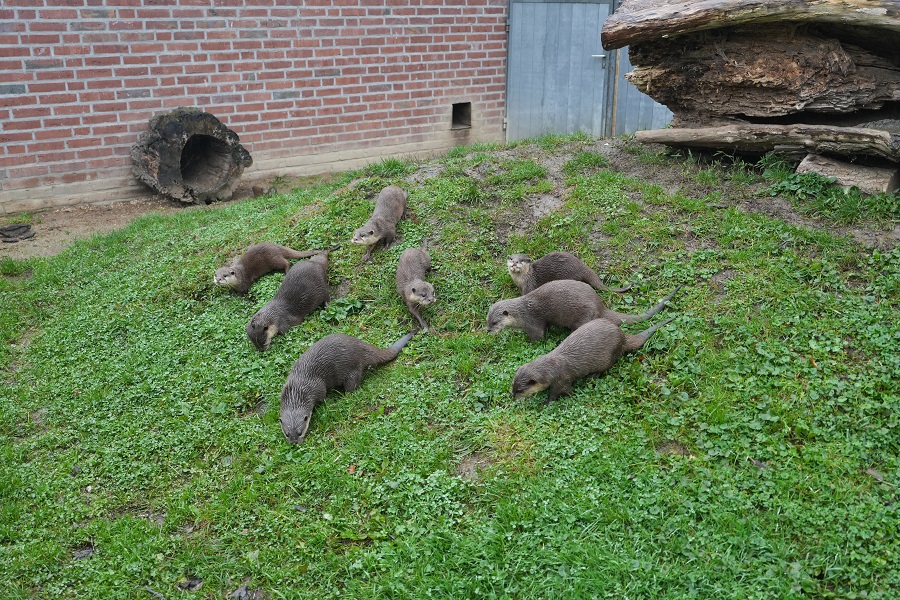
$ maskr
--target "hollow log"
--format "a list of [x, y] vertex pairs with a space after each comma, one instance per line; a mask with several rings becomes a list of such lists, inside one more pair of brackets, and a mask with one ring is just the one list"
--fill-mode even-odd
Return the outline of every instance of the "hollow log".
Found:
[[230, 199], [245, 168], [253, 164], [248, 151], [240, 144], [238, 135], [219, 121], [215, 116], [196, 108], [182, 108], [153, 117], [149, 123], [149, 128], [132, 147], [131, 154], [134, 163], [133, 172], [140, 181], [160, 193], [181, 202], [205, 203]]
[[815, 173], [835, 179], [836, 184], [844, 188], [857, 187], [862, 193], [871, 194], [891, 192], [900, 188], [900, 170], [896, 165], [889, 167], [868, 166], [850, 163], [815, 154], [808, 154], [796, 168], [796, 173]]
[[601, 33], [601, 43], [605, 49], [619, 48], [646, 41], [656, 40], [709, 29], [755, 23], [790, 21], [801, 23], [828, 23], [842, 26], [874, 28], [900, 33], [900, 4], [894, 0], [638, 0], [627, 0], [606, 20]]
[[842, 113], [881, 108], [886, 103], [900, 100], [900, 67], [883, 57], [864, 49], [821, 34], [815, 27], [780, 24], [770, 24], [762, 26], [724, 29], [687, 34], [676, 38], [638, 44], [630, 49], [630, 59], [635, 68], [626, 76], [636, 87], [673, 111], [679, 120], [688, 123], [705, 120], [712, 116], [732, 116], [767, 118], [803, 112]]
[[850, 156], [862, 155], [879, 157], [895, 162], [900, 162], [900, 134], [874, 129], [820, 125], [779, 125], [746, 123], [726, 126], [699, 128], [681, 128], [640, 131], [635, 134], [637, 141], [689, 147], [728, 149], [736, 152], [763, 153], [771, 151], [796, 152]]

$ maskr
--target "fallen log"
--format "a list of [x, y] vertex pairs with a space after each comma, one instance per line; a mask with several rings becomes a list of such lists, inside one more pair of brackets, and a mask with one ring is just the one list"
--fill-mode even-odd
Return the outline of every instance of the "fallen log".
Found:
[[608, 50], [709, 29], [755, 23], [790, 21], [801, 23], [828, 23], [842, 26], [874, 28], [900, 33], [900, 6], [896, 0], [715, 0], [626, 0], [605, 22], [601, 34], [601, 45]]
[[238, 135], [219, 121], [214, 115], [195, 108], [181, 108], [154, 117], [150, 120], [148, 129], [132, 147], [133, 171], [138, 180], [165, 196], [184, 202], [204, 203], [230, 199], [245, 168], [253, 164], [249, 153], [239, 142]]
[[796, 152], [850, 156], [862, 155], [879, 157], [895, 162], [900, 162], [900, 134], [876, 129], [819, 125], [779, 125], [747, 123], [716, 127], [663, 129], [640, 131], [635, 134], [637, 141], [689, 147], [728, 149], [736, 152], [763, 153], [771, 151]]

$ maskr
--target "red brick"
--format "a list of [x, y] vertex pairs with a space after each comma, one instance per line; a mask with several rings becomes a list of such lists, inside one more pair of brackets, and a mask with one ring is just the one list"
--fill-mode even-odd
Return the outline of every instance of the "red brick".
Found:
[[49, 174], [49, 168], [45, 165], [29, 164], [31, 165], [19, 166], [11, 166], [8, 170], [8, 176], [10, 180], [14, 179], [40, 176]]

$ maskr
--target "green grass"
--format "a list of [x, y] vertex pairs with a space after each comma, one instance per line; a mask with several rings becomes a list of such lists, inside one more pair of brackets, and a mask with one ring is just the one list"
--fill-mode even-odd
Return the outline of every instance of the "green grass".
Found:
[[782, 158], [774, 154], [769, 154], [759, 162], [764, 168], [763, 176], [772, 183], [764, 190], [772, 196], [779, 195], [787, 197], [801, 213], [826, 219], [843, 225], [854, 224], [862, 221], [895, 222], [900, 218], [900, 193], [863, 194], [855, 187], [846, 190], [834, 184], [834, 179], [814, 173], [795, 173], [789, 164]]
[[[612, 171], [576, 137], [458, 148], [440, 160], [444, 172], [412, 187], [402, 180], [419, 165], [391, 159], [321, 185], [204, 210], [142, 218], [124, 230], [82, 241], [55, 258], [0, 262], [0, 582], [3, 598], [223, 598], [244, 585], [271, 598], [894, 598], [900, 585], [900, 376], [900, 250], [865, 249], [848, 239], [732, 208], [710, 207], [712, 197], [691, 195], [687, 186], [671, 195], [656, 183]], [[602, 377], [580, 381], [571, 395], [545, 407], [539, 398], [514, 402], [509, 391], [516, 367], [554, 348], [566, 334], [554, 329], [538, 344], [516, 330], [487, 335], [483, 322], [490, 303], [515, 294], [503, 260], [511, 252], [543, 253], [561, 249], [576, 252], [613, 284], [632, 282], [631, 291], [602, 296], [616, 310], [640, 313], [678, 285], [684, 286], [660, 316], [677, 318]], [[278, 395], [293, 362], [312, 342], [336, 330], [385, 346], [414, 325], [393, 287], [398, 254], [428, 238], [438, 303], [422, 310], [433, 331], [415, 337], [396, 361], [370, 373], [354, 393], [332, 392], [316, 410], [305, 445], [288, 446], [278, 426]], [[242, 299], [212, 285], [212, 271], [252, 242], [264, 239], [304, 248], [342, 244], [330, 255], [329, 280], [347, 292], [258, 354], [243, 332], [249, 317], [274, 294], [282, 275], [265, 276]], [[411, 217], [400, 223], [400, 243], [360, 267], [361, 250], [346, 241], [370, 213], [375, 193], [391, 182], [409, 188]], [[552, 183], [537, 151], [566, 154], [564, 205], [546, 216], [528, 219], [520, 200]], [[715, 181], [746, 185], [746, 167], [720, 165]], [[688, 455], [659, 453], [674, 439]], [[680, 159], [653, 154], [662, 167]]]

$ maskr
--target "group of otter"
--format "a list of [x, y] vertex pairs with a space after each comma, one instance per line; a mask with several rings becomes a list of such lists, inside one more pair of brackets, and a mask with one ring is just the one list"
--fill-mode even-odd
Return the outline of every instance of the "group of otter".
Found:
[[[620, 324], [644, 321], [661, 310], [678, 289], [641, 315], [630, 315], [609, 310], [593, 289], [622, 292], [631, 287], [607, 288], [586, 264], [568, 252], [553, 252], [535, 261], [522, 254], [511, 255], [507, 261], [508, 270], [522, 296], [496, 302], [488, 310], [487, 328], [490, 333], [506, 328], [523, 329], [532, 341], [543, 338], [549, 325], [558, 325], [573, 332], [552, 351], [517, 369], [511, 391], [518, 400], [548, 389], [548, 403], [569, 392], [575, 380], [607, 371], [622, 355], [640, 348], [653, 332], [673, 319], [669, 319], [634, 336], [621, 331]], [[267, 350], [276, 335], [283, 334], [329, 300], [327, 272], [329, 250], [298, 251], [269, 242], [253, 245], [230, 265], [216, 270], [214, 282], [243, 295], [257, 279], [276, 270], [286, 274], [274, 297], [252, 316], [246, 330], [249, 339], [261, 351]], [[349, 392], [358, 388], [367, 369], [392, 361], [419, 330], [417, 326], [385, 350], [345, 334], [330, 334], [311, 345], [293, 365], [281, 393], [280, 414], [281, 429], [290, 443], [301, 443], [307, 434], [313, 410], [333, 387]], [[388, 186], [377, 195], [373, 216], [353, 234], [352, 243], [368, 247], [361, 261], [368, 261], [377, 243], [388, 249], [395, 242], [397, 224], [405, 215], [408, 193], [397, 186]], [[426, 246], [403, 250], [396, 269], [396, 290], [422, 329], [429, 328], [418, 308], [435, 302], [434, 287], [423, 279], [432, 266]], [[291, 266], [289, 260], [308, 258]]]

